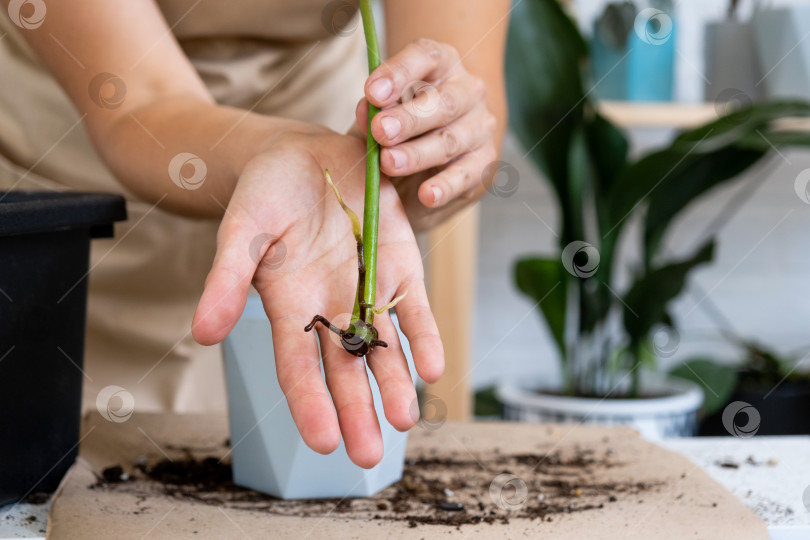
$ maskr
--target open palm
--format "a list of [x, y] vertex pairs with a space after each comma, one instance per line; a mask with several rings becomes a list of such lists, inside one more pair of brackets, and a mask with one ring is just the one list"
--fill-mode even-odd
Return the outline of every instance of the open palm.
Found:
[[[328, 394], [320, 373], [320, 358], [315, 337], [303, 329], [317, 313], [345, 329], [353, 307], [358, 277], [356, 244], [350, 223], [324, 178], [324, 169], [328, 168], [346, 203], [362, 216], [365, 144], [358, 138], [323, 131], [294, 138], [257, 157], [244, 169], [219, 230], [217, 254], [193, 322], [193, 336], [202, 344], [218, 343], [230, 332], [241, 314], [251, 282], [259, 292], [272, 327], [278, 378], [294, 419], [305, 442], [316, 452], [327, 453], [337, 448], [342, 434], [349, 457], [358, 465], [371, 468], [383, 457], [382, 438], [363, 359], [345, 352], [337, 336], [318, 326]], [[379, 306], [408, 291], [397, 307], [398, 320], [410, 344], [419, 376], [431, 383], [442, 374], [444, 362], [440, 339], [426, 297], [420, 253], [395, 188], [384, 178], [380, 190], [379, 256], [376, 300]], [[380, 388], [386, 419], [398, 430], [408, 430], [416, 421], [416, 394], [396, 332], [388, 313], [375, 317], [375, 325], [388, 348], [376, 347], [366, 360]]]

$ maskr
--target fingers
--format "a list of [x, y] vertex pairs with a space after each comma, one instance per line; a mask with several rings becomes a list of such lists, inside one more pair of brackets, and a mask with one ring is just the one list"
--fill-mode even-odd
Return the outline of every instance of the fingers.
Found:
[[365, 86], [365, 95], [370, 102], [379, 107], [385, 107], [395, 102], [400, 98], [411, 83], [422, 80], [440, 80], [459, 63], [459, 55], [451, 46], [426, 39], [419, 39], [409, 44], [400, 52], [387, 60], [370, 75]]
[[319, 328], [318, 333], [320, 340], [326, 380], [334, 405], [348, 456], [357, 465], [364, 468], [372, 468], [382, 459], [383, 453], [382, 435], [375, 410], [364, 358], [351, 355], [332, 340], [327, 329]]
[[403, 285], [397, 293], [398, 295], [408, 291], [407, 296], [396, 306], [396, 312], [401, 329], [408, 339], [417, 372], [422, 379], [429, 383], [437, 382], [444, 370], [444, 356], [443, 347], [433, 315], [430, 308], [423, 280], [419, 279]]
[[272, 331], [278, 381], [285, 396], [294, 421], [303, 439], [312, 450], [322, 454], [330, 453], [336, 449], [340, 441], [340, 430], [335, 412], [329, 395], [326, 390], [321, 373], [318, 349], [314, 334], [302, 331], [308, 321], [294, 317], [271, 319]]
[[383, 148], [381, 155], [381, 164], [383, 172], [390, 176], [404, 176], [418, 173], [434, 167], [442, 166], [459, 157], [479, 148], [492, 140], [492, 128], [487, 121], [488, 111], [482, 106], [449, 125], [432, 131], [422, 136], [389, 148]]
[[437, 86], [422, 83], [414, 86], [412, 99], [403, 99], [402, 103], [380, 112], [374, 117], [371, 127], [374, 138], [383, 146], [392, 146], [411, 139], [434, 129], [446, 126], [467, 113], [477, 104], [483, 104], [486, 96], [486, 87], [481, 79], [468, 75]]
[[250, 242], [256, 232], [252, 228], [239, 223], [226, 215], [218, 231], [217, 250], [214, 262], [205, 282], [205, 286], [192, 323], [192, 334], [195, 340], [203, 345], [212, 345], [223, 340], [237, 322], [244, 308], [249, 287], [258, 263], [250, 256]]
[[487, 166], [495, 160], [497, 155], [492, 145], [488, 145], [462, 157], [448, 166], [431, 178], [425, 181], [419, 186], [418, 195], [420, 202], [429, 208], [435, 208], [443, 206], [460, 197], [479, 195], [483, 192]]
[[367, 363], [372, 372], [379, 387], [386, 419], [396, 429], [400, 431], [406, 431], [414, 425], [416, 419], [412, 418], [411, 407], [416, 397], [416, 392], [402, 347], [395, 327], [388, 313], [375, 317], [374, 322], [379, 332], [379, 338], [387, 343], [387, 348], [379, 347], [375, 348], [372, 354], [367, 357]]

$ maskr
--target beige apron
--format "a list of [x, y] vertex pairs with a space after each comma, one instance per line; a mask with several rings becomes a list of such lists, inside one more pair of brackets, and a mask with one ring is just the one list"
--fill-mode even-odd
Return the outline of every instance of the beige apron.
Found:
[[[90, 190], [122, 193], [128, 200], [129, 221], [115, 225], [115, 239], [94, 240], [92, 247], [85, 363], [85, 408], [93, 408], [100, 389], [116, 384], [133, 394], [137, 411], [172, 410], [177, 412], [223, 410], [225, 400], [219, 347], [201, 347], [190, 336], [191, 320], [213, 258], [218, 222], [180, 218], [140, 201], [118, 183], [94, 152], [79, 117], [68, 98], [24, 42], [21, 32], [3, 12], [0, 21], [0, 189]], [[365, 77], [365, 48], [357, 17], [344, 28], [355, 28], [353, 32], [330, 33], [324, 24], [323, 11], [342, 6], [328, 0], [164, 0], [158, 2], [174, 34], [218, 102], [260, 113], [319, 123], [342, 132], [350, 127]]]

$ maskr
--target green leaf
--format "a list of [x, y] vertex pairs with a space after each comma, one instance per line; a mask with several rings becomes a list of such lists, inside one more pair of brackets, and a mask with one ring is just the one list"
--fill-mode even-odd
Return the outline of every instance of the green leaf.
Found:
[[606, 236], [618, 236], [621, 226], [635, 209], [648, 201], [650, 206], [647, 217], [645, 235], [645, 261], [649, 264], [655, 255], [661, 240], [673, 219], [695, 199], [710, 189], [728, 180], [735, 178], [776, 146], [795, 145], [810, 146], [810, 137], [806, 133], [775, 131], [772, 125], [775, 120], [787, 117], [810, 116], [810, 104], [805, 102], [787, 102], [782, 101], [756, 105], [735, 111], [712, 122], [679, 135], [669, 147], [645, 156], [625, 169], [616, 179], [614, 187], [608, 195], [608, 212], [610, 227]]
[[[667, 229], [676, 216], [704, 193], [724, 182], [737, 177], [764, 156], [770, 149], [764, 150], [746, 149], [734, 147], [730, 147], [707, 154], [693, 154], [685, 159], [668, 173], [663, 176], [650, 195], [645, 224], [645, 257], [648, 262], [652, 260]], [[651, 160], [661, 154], [650, 155]]]
[[[585, 131], [592, 168], [592, 186], [597, 228], [600, 241], [598, 248], [600, 252], [601, 262], [596, 278], [599, 283], [611, 283], [612, 278], [615, 238], [605, 234], [611, 228], [609, 200], [617, 178], [627, 166], [628, 142], [621, 130], [598, 113], [586, 118]], [[602, 297], [601, 305], [607, 310], [611, 304], [610, 293], [604, 287], [600, 286]]]
[[603, 195], [611, 192], [616, 178], [626, 166], [629, 147], [628, 142], [622, 131], [601, 115], [595, 113], [592, 118], [586, 120], [585, 127], [589, 150], [598, 181], [599, 194]]
[[624, 297], [624, 325], [631, 343], [631, 350], [638, 350], [639, 346], [656, 324], [665, 323], [668, 319], [666, 308], [668, 303], [680, 294], [689, 273], [695, 267], [712, 259], [714, 248], [714, 242], [710, 241], [688, 259], [653, 269], [642, 276], [636, 281]]
[[670, 371], [670, 375], [695, 382], [704, 390], [705, 397], [703, 407], [704, 414], [709, 415], [718, 411], [728, 403], [737, 385], [738, 375], [736, 368], [730, 366], [717, 363], [709, 359], [698, 357], [687, 361]]
[[734, 143], [734, 147], [754, 150], [769, 151], [774, 147], [789, 146], [810, 146], [810, 132], [783, 131], [763, 131], [747, 134]]
[[[567, 187], [569, 148], [574, 131], [582, 122], [585, 97], [580, 68], [586, 61], [587, 47], [575, 24], [564, 11], [557, 0], [528, 0], [514, 4], [508, 37], [505, 72], [511, 128], [531, 157], [552, 185], [562, 207], [569, 208]], [[563, 212], [563, 238], [568, 238], [567, 212]]]
[[583, 126], [576, 126], [572, 134], [571, 142], [568, 151], [568, 172], [566, 185], [568, 196], [566, 208], [567, 216], [570, 226], [569, 230], [570, 238], [561, 237], [561, 249], [564, 249], [568, 242], [572, 240], [585, 240], [585, 215], [590, 202], [588, 196], [592, 194], [591, 184], [592, 172], [590, 155]]
[[559, 258], [550, 259], [532, 258], [526, 258], [518, 261], [515, 266], [514, 276], [517, 287], [537, 303], [559, 348], [562, 357], [565, 358], [565, 350], [564, 335], [566, 307], [566, 281], [567, 273]]
[[733, 144], [741, 138], [765, 128], [775, 120], [782, 118], [810, 116], [810, 103], [799, 101], [775, 101], [767, 103], [758, 104], [730, 112], [714, 121], [683, 133], [674, 140], [673, 147], [680, 147], [688, 150], [696, 143], [700, 143], [695, 150], [699, 153], [711, 151]]

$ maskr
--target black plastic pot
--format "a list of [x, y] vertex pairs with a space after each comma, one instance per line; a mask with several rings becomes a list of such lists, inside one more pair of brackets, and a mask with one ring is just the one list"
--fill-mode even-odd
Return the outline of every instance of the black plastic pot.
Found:
[[118, 195], [62, 192], [0, 192], [0, 504], [18, 501], [33, 492], [53, 492], [78, 453], [89, 253], [90, 238], [113, 236], [113, 222], [127, 219], [124, 199]]
[[[791, 435], [810, 434], [810, 382], [784, 382], [775, 389], [770, 385], [759, 388], [738, 388], [731, 397], [730, 402], [740, 401], [753, 406], [759, 414], [759, 424], [756, 431], [756, 435]], [[699, 435], [713, 436], [730, 434], [722, 423], [722, 409], [712, 415], [705, 418], [700, 424]], [[744, 418], [739, 421], [744, 425], [748, 422]]]

